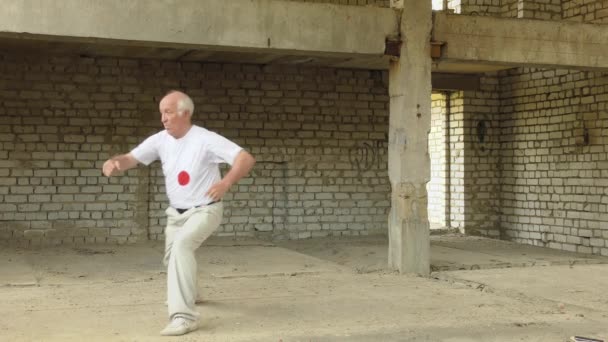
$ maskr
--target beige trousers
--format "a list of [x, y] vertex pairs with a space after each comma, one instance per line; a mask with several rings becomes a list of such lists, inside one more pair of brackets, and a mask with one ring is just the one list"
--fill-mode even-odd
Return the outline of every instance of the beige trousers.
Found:
[[195, 251], [220, 225], [223, 215], [223, 206], [222, 201], [208, 206], [197, 208], [193, 208], [181, 214], [171, 207], [166, 210], [167, 218], [167, 225], [165, 229], [165, 250], [164, 263], [167, 268], [167, 292], [168, 312], [171, 319], [180, 317], [191, 320], [196, 320], [199, 316], [195, 303], [197, 292], [197, 264], [195, 256]]

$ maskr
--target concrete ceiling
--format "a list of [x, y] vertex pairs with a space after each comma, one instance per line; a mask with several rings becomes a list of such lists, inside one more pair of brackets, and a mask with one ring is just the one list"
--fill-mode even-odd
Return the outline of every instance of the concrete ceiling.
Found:
[[[357, 68], [375, 70], [383, 70], [388, 69], [390, 58], [386, 56], [370, 57], [340, 57], [328, 56], [324, 57], [287, 54], [233, 51], [218, 51], [180, 47], [173, 48], [167, 47], [156, 47], [110, 43], [105, 41], [97, 42], [78, 42], [46, 40], [27, 38], [10, 38], [0, 37], [0, 51], [8, 51], [15, 53], [42, 55], [65, 55], [95, 57], [109, 57], [155, 59], [178, 61], [265, 64], [281, 64], [343, 68]], [[470, 63], [469, 64], [438, 62], [433, 64], [433, 71], [448, 73], [467, 73], [471, 74], [495, 71], [509, 68], [508, 66]]]

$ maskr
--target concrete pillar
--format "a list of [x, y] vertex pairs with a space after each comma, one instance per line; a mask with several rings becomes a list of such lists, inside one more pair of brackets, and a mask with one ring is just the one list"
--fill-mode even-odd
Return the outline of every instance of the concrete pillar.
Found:
[[430, 161], [428, 149], [428, 135], [430, 131], [431, 115], [431, 68], [430, 45], [432, 18], [431, 1], [405, 0], [392, 2], [394, 7], [403, 4], [400, 31], [403, 43], [400, 58], [391, 62], [389, 72], [390, 118], [389, 135], [389, 177], [392, 187], [391, 203], [392, 207], [389, 216], [389, 266], [403, 273], [410, 273], [428, 276], [430, 271], [430, 243], [426, 185], [430, 178]]

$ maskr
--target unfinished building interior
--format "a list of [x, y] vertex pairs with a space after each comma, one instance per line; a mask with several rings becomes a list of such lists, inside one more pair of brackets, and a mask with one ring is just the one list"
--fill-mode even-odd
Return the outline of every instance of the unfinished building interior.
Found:
[[[547, 247], [552, 252], [574, 252], [578, 263], [608, 257], [608, 0], [181, 0], [177, 1], [115, 0], [16, 0], [5, 3], [0, 14], [0, 244], [23, 251], [56, 246], [93, 254], [94, 247], [122, 245], [138, 252], [145, 243], [163, 245], [167, 200], [160, 163], [134, 169], [118, 177], [103, 177], [100, 166], [111, 156], [128, 151], [162, 127], [157, 103], [168, 90], [179, 89], [190, 95], [195, 102], [194, 123], [225, 136], [247, 149], [257, 160], [256, 167], [224, 196], [224, 219], [215, 237], [261, 241], [268, 243], [377, 236], [385, 251], [382, 262], [396, 274], [431, 275], [431, 235], [452, 232], [463, 238], [479, 237], [507, 241], [522, 248]], [[451, 311], [440, 318], [483, 323], [503, 303], [459, 302], [457, 290], [437, 285], [450, 294], [431, 304], [471, 307], [465, 319]], [[397, 300], [387, 302], [385, 317], [398, 317], [406, 310], [391, 303], [424, 297], [428, 279], [402, 277], [386, 287]], [[573, 324], [595, 333], [607, 326], [582, 317], [606, 322], [607, 312], [597, 308], [596, 314], [573, 312], [549, 322], [556, 337]], [[266, 308], [270, 319], [242, 325], [243, 335], [217, 336], [219, 340], [244, 341], [269, 340], [261, 331], [281, 319], [308, 321]], [[302, 294], [322, 280], [298, 285], [294, 276], [318, 266], [314, 259], [304, 259], [302, 269], [284, 271], [292, 278], [271, 278], [274, 283]], [[524, 306], [501, 318], [510, 322], [503, 342], [520, 335], [510, 329], [539, 323], [519, 322]], [[34, 336], [0, 321], [0, 335], [15, 340], [36, 340]], [[258, 282], [243, 298], [265, 293], [268, 274], [255, 274], [246, 281]], [[358, 335], [360, 340], [403, 340], [404, 328], [386, 335]], [[373, 296], [385, 273], [369, 275], [364, 294]], [[3, 271], [20, 256], [33, 257], [30, 252], [12, 252], [0, 258]], [[56, 279], [61, 256], [40, 258]], [[208, 285], [216, 296], [235, 276], [230, 274]], [[359, 304], [357, 296], [350, 313], [364, 313], [377, 298]], [[139, 315], [131, 315], [119, 332], [145, 323]], [[433, 320], [422, 312], [405, 316], [421, 326]], [[253, 268], [284, 260], [275, 250]], [[140, 283], [162, 284], [160, 274], [149, 271]], [[26, 308], [17, 326], [30, 322], [37, 309]], [[7, 294], [0, 313], [21, 305]], [[79, 340], [79, 336], [56, 333], [57, 341]], [[233, 265], [209, 255], [209, 266]], [[296, 329], [292, 340], [307, 340], [311, 335]], [[8, 279], [0, 296], [19, 288]], [[100, 319], [110, 330], [123, 322]], [[206, 328], [212, 332], [229, 330], [218, 323]], [[318, 340], [333, 332], [316, 327]], [[89, 335], [104, 341], [109, 337], [84, 329]], [[129, 282], [124, 291], [142, 292]], [[564, 314], [563, 299], [559, 303], [556, 314]], [[546, 308], [533, 314], [545, 319]], [[154, 340], [139, 334], [133, 339]], [[326, 264], [328, 274], [338, 269]], [[137, 261], [151, 269], [150, 261]], [[424, 330], [415, 336], [431, 336]]]
[[[607, 194], [605, 136], [606, 100], [603, 41], [608, 10], [605, 1], [449, 1], [449, 11], [435, 12], [432, 22], [430, 6], [409, 4], [399, 20], [387, 1], [333, 1], [341, 6], [284, 2], [254, 3], [247, 9], [268, 17], [272, 11], [286, 11], [284, 22], [266, 22], [259, 33], [268, 34], [267, 47], [250, 47], [261, 42], [224, 32], [225, 41], [214, 34], [216, 49], [185, 45], [197, 38], [194, 23], [181, 22], [151, 43], [133, 41], [157, 32], [131, 32], [128, 26], [105, 25], [110, 32], [91, 25], [60, 27], [64, 13], [53, 22], [17, 21], [26, 16], [59, 14], [63, 7], [30, 7], [29, 1], [17, 1], [5, 11], [2, 60], [1, 217], [1, 239], [22, 245], [90, 243], [125, 243], [162, 238], [164, 198], [160, 168], [138, 169], [117, 180], [103, 178], [99, 164], [113, 154], [128, 150], [160, 127], [156, 101], [169, 88], [185, 89], [195, 99], [197, 122], [244, 145], [259, 161], [251, 177], [240, 183], [226, 199], [228, 209], [219, 235], [256, 235], [290, 239], [330, 236], [388, 233], [387, 217], [400, 192], [397, 183], [428, 184], [428, 221], [433, 228], [456, 228], [463, 232], [577, 252], [608, 255], [606, 217]], [[431, 82], [431, 68], [435, 79], [434, 94], [414, 95], [432, 102], [413, 104], [414, 120], [405, 115], [397, 96], [412, 94]], [[80, 20], [121, 20], [104, 16], [101, 8], [84, 12]], [[238, 10], [236, 5], [210, 1], [208, 10]], [[419, 52], [423, 65], [399, 66], [397, 54], [413, 64]], [[399, 79], [401, 71], [410, 83], [395, 80], [394, 97], [389, 89], [390, 74]], [[420, 226], [411, 230], [426, 230], [425, 210], [420, 205]], [[150, 16], [164, 9], [143, 5], [140, 9]], [[301, 34], [301, 42], [292, 40], [287, 28]], [[311, 27], [323, 14], [329, 22]], [[242, 51], [229, 44], [244, 39]], [[310, 12], [310, 16], [289, 16], [291, 12]], [[419, 43], [407, 37], [420, 31]], [[266, 32], [275, 25], [285, 31]], [[424, 188], [417, 189], [423, 204]], [[429, 154], [431, 174], [425, 169]], [[201, 45], [212, 44], [199, 37]], [[391, 182], [389, 168], [396, 172]]]
[[128, 151], [161, 128], [157, 103], [167, 90], [180, 89], [191, 95], [195, 104], [194, 122], [227, 137], [246, 148], [258, 160], [254, 171], [226, 194], [224, 220], [216, 236], [277, 241], [332, 237], [379, 236], [388, 239], [388, 269], [428, 276], [431, 271], [430, 234], [447, 231], [596, 256], [608, 256], [608, 28], [608, 0], [335, 0], [303, 1], [271, 0], [183, 0], [170, 2], [70, 0], [59, 3], [30, 0], [16, 0], [6, 4], [0, 15], [0, 239], [4, 245], [20, 247], [136, 244], [163, 239], [167, 201], [160, 163], [129, 171], [122, 177], [105, 178], [100, 165], [110, 156]]

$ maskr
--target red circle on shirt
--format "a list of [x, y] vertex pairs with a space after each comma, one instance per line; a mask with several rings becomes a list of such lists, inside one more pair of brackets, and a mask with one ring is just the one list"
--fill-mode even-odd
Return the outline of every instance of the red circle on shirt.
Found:
[[183, 186], [187, 185], [189, 183], [190, 179], [190, 175], [185, 171], [181, 171], [178, 175], [178, 183]]

